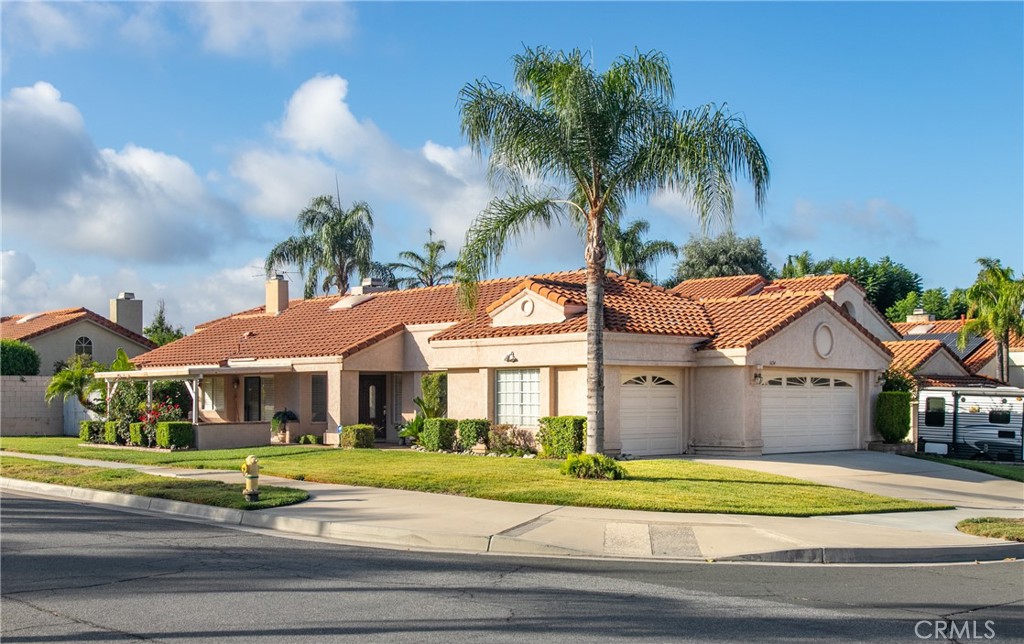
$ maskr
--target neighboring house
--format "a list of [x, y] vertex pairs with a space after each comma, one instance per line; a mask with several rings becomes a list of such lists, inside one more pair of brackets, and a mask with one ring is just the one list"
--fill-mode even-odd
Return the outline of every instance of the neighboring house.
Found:
[[35, 348], [40, 357], [40, 375], [52, 376], [54, 362], [63, 361], [76, 354], [89, 354], [98, 362], [110, 364], [116, 357], [116, 350], [122, 347], [130, 358], [153, 349], [156, 345], [142, 335], [143, 325], [143, 302], [134, 298], [133, 293], [121, 293], [117, 299], [110, 300], [110, 319], [82, 307], [71, 308], [35, 313], [4, 316], [0, 321], [0, 337], [26, 342]]
[[[201, 423], [246, 441], [269, 442], [268, 422], [275, 410], [292, 409], [300, 417], [291, 433], [324, 433], [352, 423], [374, 423], [380, 440], [395, 441], [400, 424], [412, 418], [423, 372], [443, 370], [448, 373], [448, 415], [454, 418], [486, 418], [535, 430], [539, 416], [586, 413], [587, 369], [585, 273], [579, 271], [481, 281], [476, 311], [459, 309], [454, 285], [386, 292], [367, 283], [343, 295], [289, 301], [287, 281], [279, 278], [268, 281], [266, 304], [198, 326], [196, 333], [135, 358], [139, 371], [105, 375], [146, 379], [178, 378], [188, 381], [195, 394]], [[708, 279], [669, 290], [608, 273], [605, 284], [605, 414], [607, 451], [644, 455], [692, 453], [747, 454], [862, 448], [873, 438], [871, 412], [881, 376], [893, 357], [871, 329], [899, 338], [868, 304], [853, 280], [832, 280], [828, 290], [790, 279], [770, 293], [763, 279], [717, 285]]]

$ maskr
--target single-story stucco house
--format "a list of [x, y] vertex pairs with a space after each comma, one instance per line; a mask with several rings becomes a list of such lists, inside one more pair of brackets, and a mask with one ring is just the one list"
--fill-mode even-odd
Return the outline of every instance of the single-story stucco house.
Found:
[[[287, 408], [299, 416], [292, 433], [324, 433], [352, 423], [374, 423], [380, 440], [396, 441], [398, 426], [413, 417], [422, 374], [435, 370], [448, 373], [448, 415], [454, 418], [484, 418], [532, 429], [544, 415], [586, 414], [586, 303], [584, 271], [481, 281], [476, 311], [460, 310], [453, 285], [386, 291], [367, 283], [345, 294], [290, 301], [286, 279], [268, 280], [265, 305], [199, 325], [194, 334], [135, 358], [138, 371], [105, 376], [186, 380], [195, 391], [199, 418], [207, 446], [269, 442], [268, 424], [273, 412]], [[872, 438], [872, 403], [893, 355], [881, 340], [899, 340], [899, 335], [866, 301], [863, 290], [846, 275], [765, 282], [762, 278], [726, 279], [691, 281], [671, 290], [608, 273], [605, 282], [605, 406], [607, 452], [638, 455], [705, 454], [753, 454], [864, 448]]]
[[[922, 310], [918, 310], [904, 322], [893, 325], [905, 340], [934, 340], [942, 343], [953, 353], [966, 369], [969, 375], [993, 379], [998, 379], [997, 345], [990, 334], [972, 337], [962, 350], [956, 343], [956, 339], [966, 320], [937, 320]], [[1007, 358], [1009, 365], [1009, 378], [1007, 384], [1016, 387], [1024, 387], [1024, 338], [1011, 332], [1009, 350]], [[931, 373], [923, 369], [921, 373]]]

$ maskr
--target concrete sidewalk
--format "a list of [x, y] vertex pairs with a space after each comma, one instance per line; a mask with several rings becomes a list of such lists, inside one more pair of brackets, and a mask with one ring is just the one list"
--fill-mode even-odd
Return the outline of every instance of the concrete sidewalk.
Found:
[[[308, 535], [373, 546], [465, 552], [693, 561], [730, 560], [827, 563], [921, 563], [1024, 558], [1024, 544], [969, 536], [955, 530], [957, 521], [974, 516], [1021, 517], [1020, 507], [964, 508], [947, 511], [795, 518], [742, 515], [666, 513], [525, 504], [408, 491], [324, 484], [261, 476], [261, 484], [302, 488], [311, 494], [309, 501], [293, 506], [248, 512], [0, 478], [0, 489], [25, 492], [176, 514], [194, 519]], [[155, 475], [217, 480], [242, 486], [241, 472], [152, 467], [83, 459], [16, 454], [20, 457], [109, 468], [128, 468]]]

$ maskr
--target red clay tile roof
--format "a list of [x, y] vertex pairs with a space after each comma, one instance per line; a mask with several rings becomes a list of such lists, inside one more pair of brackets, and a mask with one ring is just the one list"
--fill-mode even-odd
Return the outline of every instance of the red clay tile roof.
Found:
[[[607, 331], [617, 332], [694, 337], [711, 337], [714, 332], [707, 314], [700, 304], [670, 293], [662, 287], [608, 273], [605, 282], [605, 327]], [[447, 340], [475, 338], [525, 336], [586, 332], [586, 315], [579, 314], [560, 323], [498, 327], [492, 326], [489, 316], [479, 316], [475, 319], [468, 319], [434, 336], [431, 340]], [[531, 278], [531, 290], [546, 289], [564, 302], [580, 303], [586, 300], [585, 272], [580, 271], [553, 277]]]
[[928, 387], [1003, 387], [1008, 386], [1001, 382], [984, 376], [973, 375], [971, 376], [923, 376], [917, 377], [919, 388]]
[[691, 279], [682, 282], [670, 290], [670, 292], [695, 300], [736, 297], [753, 294], [753, 292], [765, 286], [769, 282], [759, 275], [742, 275], [736, 276], [711, 278]]
[[[959, 333], [966, 320], [957, 319], [955, 320], [940, 320], [917, 323], [894, 323], [894, 328], [906, 338], [913, 338], [911, 331], [917, 328], [922, 328], [917, 334]], [[971, 373], [975, 374], [982, 369], [992, 360], [996, 357], [997, 347], [990, 333], [986, 333], [985, 339], [972, 353], [962, 360], [963, 363]], [[1015, 333], [1011, 332], [1009, 345], [1011, 349], [1024, 348], [1024, 338]]]
[[883, 342], [884, 346], [892, 352], [893, 356], [892, 364], [907, 371], [912, 371], [918, 368], [934, 355], [944, 349], [945, 345], [940, 340], [905, 340], [901, 341], [889, 341]]
[[922, 330], [917, 333], [958, 333], [963, 325], [965, 321], [957, 319], [955, 320], [938, 320], [926, 322], [906, 322], [894, 323], [893, 325], [900, 334], [904, 336], [912, 335], [910, 331], [921, 326]]
[[828, 274], [826, 275], [779, 279], [773, 280], [770, 285], [774, 289], [782, 288], [789, 292], [815, 292], [834, 291], [847, 282], [857, 283], [847, 274]]
[[971, 374], [976, 374], [995, 358], [997, 353], [997, 345], [991, 338], [991, 336], [987, 336], [984, 342], [968, 356], [963, 359], [963, 363]]
[[88, 320], [130, 340], [141, 346], [151, 348], [157, 346], [148, 339], [83, 307], [54, 310], [36, 314], [4, 316], [0, 321], [0, 338], [26, 341], [82, 320]]
[[545, 281], [538, 278], [528, 278], [487, 307], [485, 311], [491, 313], [525, 290], [530, 290], [561, 306], [576, 304], [585, 307], [586, 297], [585, 290], [582, 294], [575, 290], [566, 288], [563, 284], [549, 280]]

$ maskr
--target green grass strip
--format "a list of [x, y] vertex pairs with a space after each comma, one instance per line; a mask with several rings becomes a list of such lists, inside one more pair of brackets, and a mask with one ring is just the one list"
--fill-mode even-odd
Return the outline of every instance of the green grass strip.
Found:
[[1020, 542], [1024, 542], [1024, 519], [1016, 518], [985, 517], [968, 519], [959, 522], [956, 527], [959, 531], [978, 536], [1011, 540]]
[[980, 472], [1015, 481], [1024, 482], [1024, 466], [983, 462], [970, 460], [948, 458], [938, 456], [917, 454], [915, 457], [935, 462]]
[[260, 488], [260, 501], [250, 503], [243, 498], [241, 485], [229, 485], [221, 482], [165, 477], [141, 473], [130, 469], [109, 469], [23, 459], [5, 455], [0, 458], [0, 475], [10, 478], [178, 501], [243, 510], [256, 510], [295, 504], [306, 500], [309, 496], [306, 491], [292, 488], [269, 486]]

